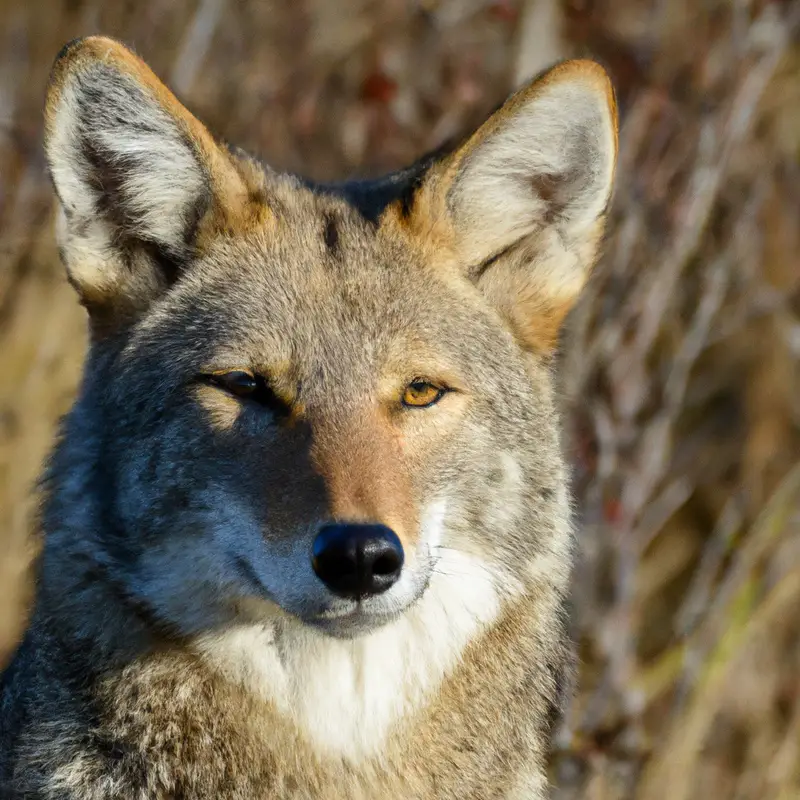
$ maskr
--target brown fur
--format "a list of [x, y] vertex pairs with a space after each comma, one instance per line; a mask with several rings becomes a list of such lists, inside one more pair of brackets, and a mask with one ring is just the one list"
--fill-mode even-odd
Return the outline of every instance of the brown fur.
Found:
[[[549, 732], [570, 668], [563, 616], [571, 554], [566, 472], [560, 453], [550, 358], [560, 326], [596, 258], [616, 155], [616, 111], [606, 73], [586, 61], [561, 65], [519, 92], [456, 152], [381, 183], [318, 188], [273, 172], [217, 143], [138, 58], [114, 41], [95, 37], [68, 46], [55, 65], [47, 103], [47, 152], [63, 211], [62, 240], [67, 271], [89, 310], [93, 336], [84, 385], [48, 472], [39, 598], [30, 631], [0, 690], [0, 776], [13, 796], [52, 798], [492, 798], [543, 797]], [[310, 569], [309, 549], [318, 526], [333, 521], [381, 523], [397, 532], [406, 554], [402, 580], [383, 596], [345, 603], [329, 594]], [[211, 379], [234, 369], [262, 376], [272, 392], [260, 403], [228, 393]], [[406, 408], [404, 389], [419, 379], [448, 389], [431, 408]], [[493, 218], [496, 230], [475, 230]]]
[[[514, 787], [515, 776], [526, 769], [541, 773], [546, 753], [537, 720], [549, 714], [545, 697], [556, 691], [555, 676], [544, 661], [541, 668], [531, 666], [530, 658], [545, 659], [529, 601], [511, 609], [493, 629], [470, 647], [461, 670], [444, 684], [423, 715], [411, 719], [396, 732], [381, 758], [356, 765], [319, 756], [280, 715], [210, 675], [200, 662], [178, 652], [132, 664], [116, 678], [105, 683], [98, 701], [103, 723], [94, 733], [99, 742], [131, 742], [131, 748], [120, 760], [98, 747], [85, 748], [71, 764], [61, 766], [51, 780], [52, 792], [88, 799], [114, 797], [112, 787], [136, 782], [143, 797], [308, 798], [338, 800], [396, 797], [421, 800], [471, 797], [486, 800], [506, 798]], [[34, 772], [50, 770], [42, 743], [31, 736], [21, 747], [22, 765]], [[513, 699], [515, 714], [508, 714], [508, 701]], [[491, 678], [492, 692], [486, 692], [487, 677]]]

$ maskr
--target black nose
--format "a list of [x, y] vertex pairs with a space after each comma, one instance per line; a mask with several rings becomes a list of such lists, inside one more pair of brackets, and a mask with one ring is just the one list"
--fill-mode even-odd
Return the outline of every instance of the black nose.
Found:
[[378, 524], [328, 524], [321, 528], [313, 544], [312, 555], [312, 565], [318, 577], [336, 594], [347, 598], [359, 600], [363, 597], [383, 593], [399, 579], [404, 560], [404, 552], [398, 536], [388, 527]]

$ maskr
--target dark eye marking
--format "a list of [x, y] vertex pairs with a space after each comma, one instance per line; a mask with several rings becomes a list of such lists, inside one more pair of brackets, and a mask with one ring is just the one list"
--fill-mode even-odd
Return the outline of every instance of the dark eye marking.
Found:
[[289, 403], [279, 397], [270, 386], [266, 378], [245, 369], [232, 370], [215, 372], [201, 376], [201, 380], [210, 385], [221, 389], [238, 398], [252, 401], [270, 410], [277, 415], [283, 416], [292, 413]]
[[338, 251], [339, 239], [339, 233], [335, 216], [331, 215], [327, 217], [323, 236], [325, 244], [329, 251], [335, 255]]

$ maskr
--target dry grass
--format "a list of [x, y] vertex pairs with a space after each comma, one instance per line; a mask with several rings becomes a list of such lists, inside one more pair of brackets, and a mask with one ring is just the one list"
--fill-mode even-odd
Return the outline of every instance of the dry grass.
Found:
[[268, 158], [274, 165], [325, 178], [392, 168], [478, 121], [512, 86], [555, 58], [579, 53], [598, 56], [613, 72], [623, 111], [619, 184], [605, 257], [564, 338], [564, 389], [580, 512], [581, 559], [575, 582], [575, 626], [582, 659], [579, 691], [557, 741], [553, 772], [559, 798], [787, 798], [800, 796], [800, 423], [798, 362], [800, 295], [800, 14], [797, 3], [762, 0], [519, 0], [382, 0], [306, 0], [290, 3], [220, 0], [146, 0], [105, 4], [97, 0], [0, 0], [0, 626], [0, 662], [19, 631], [26, 595], [32, 482], [51, 443], [55, 420], [68, 406], [78, 377], [85, 338], [82, 315], [63, 279], [51, 239], [51, 197], [39, 147], [41, 97], [49, 64], [64, 40], [90, 32], [106, 32], [131, 42], [219, 134]]

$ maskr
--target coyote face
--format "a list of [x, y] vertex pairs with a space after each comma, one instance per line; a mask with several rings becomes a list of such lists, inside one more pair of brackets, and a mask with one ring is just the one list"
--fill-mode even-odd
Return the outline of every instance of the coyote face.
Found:
[[91, 343], [82, 387], [48, 471], [42, 522], [46, 534], [33, 621], [17, 656], [0, 681], [0, 783], [23, 796], [117, 797], [412, 798], [545, 797], [547, 742], [570, 662], [563, 615], [571, 555], [566, 476], [559, 445], [550, 368], [559, 327], [593, 265], [611, 189], [616, 151], [616, 114], [608, 78], [595, 63], [567, 61], [519, 91], [461, 146], [380, 180], [321, 187], [279, 174], [218, 143], [135, 55], [113, 40], [93, 36], [67, 46], [55, 64], [46, 107], [46, 153], [61, 208], [58, 237], [69, 277], [90, 315]]
[[490, 588], [493, 600], [515, 595], [545, 570], [566, 570], [567, 506], [548, 362], [561, 323], [593, 263], [611, 187], [616, 148], [615, 104], [604, 72], [589, 62], [567, 62], [517, 94], [459, 149], [379, 181], [320, 188], [274, 172], [219, 144], [136, 57], [113, 41], [95, 38], [69, 45], [56, 64], [47, 105], [47, 154], [61, 206], [61, 251], [71, 279], [91, 315], [93, 339], [82, 395], [76, 410], [97, 470], [102, 521], [97, 536], [105, 567], [159, 622], [186, 635], [237, 620], [295, 619], [340, 637], [359, 635], [398, 617], [438, 581]]

